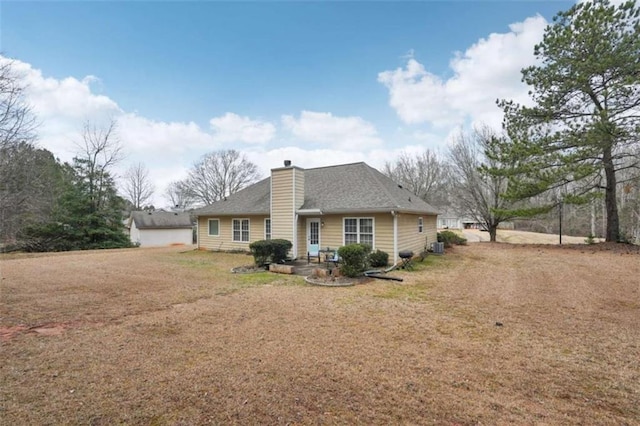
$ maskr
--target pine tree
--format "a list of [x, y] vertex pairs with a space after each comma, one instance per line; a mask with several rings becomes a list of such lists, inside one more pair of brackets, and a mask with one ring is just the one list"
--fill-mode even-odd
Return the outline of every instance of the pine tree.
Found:
[[529, 85], [533, 106], [523, 106], [507, 100], [498, 102], [505, 114], [504, 125], [509, 137], [500, 152], [514, 164], [506, 196], [513, 200], [522, 200], [558, 190], [557, 202], [582, 203], [604, 194], [607, 216], [606, 241], [617, 241], [621, 238], [616, 192], [618, 174], [627, 167], [640, 167], [640, 160], [632, 149], [638, 144], [640, 132], [640, 11], [633, 1], [615, 6], [604, 0], [576, 4], [568, 10], [558, 14], [551, 25], [546, 28], [542, 42], [535, 47], [534, 54], [541, 63], [522, 70], [523, 81]]

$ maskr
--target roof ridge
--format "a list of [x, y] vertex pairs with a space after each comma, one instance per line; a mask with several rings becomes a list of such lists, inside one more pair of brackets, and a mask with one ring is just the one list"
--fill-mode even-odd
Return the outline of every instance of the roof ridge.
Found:
[[397, 203], [396, 199], [387, 187], [385, 183], [380, 180], [380, 175], [387, 178], [393, 182], [391, 183], [396, 183], [392, 179], [383, 174], [379, 171], [371, 166], [365, 163], [363, 163], [366, 167], [371, 176], [372, 176], [383, 190], [386, 195], [390, 200], [392, 205], [397, 208], [401, 207]]
[[360, 162], [347, 163], [343, 164], [331, 165], [327, 166], [323, 166], [311, 168], [304, 168], [302, 169], [306, 171], [309, 170], [314, 170], [331, 168], [349, 166], [361, 164], [363, 164], [367, 165], [364, 161], [360, 161]]

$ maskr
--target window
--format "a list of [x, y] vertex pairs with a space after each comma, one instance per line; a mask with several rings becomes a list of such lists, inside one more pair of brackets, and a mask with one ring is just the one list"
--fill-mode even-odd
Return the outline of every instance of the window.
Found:
[[232, 240], [235, 242], [249, 242], [249, 219], [233, 219], [232, 224]]
[[270, 218], [266, 218], [265, 221], [265, 238], [266, 240], [270, 240], [271, 238], [271, 220]]
[[358, 242], [358, 236], [357, 227], [358, 219], [346, 218], [344, 220], [344, 240], [346, 245]]
[[418, 217], [418, 231], [419, 233], [423, 233], [423, 219], [422, 217]]
[[211, 236], [219, 236], [219, 219], [209, 219], [208, 222], [208, 235]]
[[373, 248], [374, 244], [374, 222], [373, 218], [344, 218], [344, 245], [356, 243], [366, 244]]

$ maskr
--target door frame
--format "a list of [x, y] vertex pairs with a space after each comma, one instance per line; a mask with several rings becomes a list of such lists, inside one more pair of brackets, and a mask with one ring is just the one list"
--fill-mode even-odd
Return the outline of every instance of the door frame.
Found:
[[306, 218], [306, 248], [307, 254], [311, 252], [310, 248], [311, 236], [311, 223], [317, 223], [318, 235], [317, 249], [320, 250], [321, 246], [321, 218]]

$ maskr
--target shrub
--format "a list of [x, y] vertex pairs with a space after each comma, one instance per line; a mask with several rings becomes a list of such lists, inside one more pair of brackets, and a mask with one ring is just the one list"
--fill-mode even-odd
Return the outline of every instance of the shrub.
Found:
[[288, 251], [292, 248], [292, 244], [290, 241], [282, 239], [274, 239], [272, 240], [259, 240], [250, 244], [249, 247], [254, 258], [256, 265], [264, 265], [268, 263], [282, 263], [287, 257]]
[[438, 242], [443, 242], [445, 247], [445, 248], [449, 248], [453, 245], [466, 245], [467, 240], [456, 233], [452, 231], [446, 230], [437, 234]]
[[371, 248], [367, 245], [359, 244], [351, 244], [338, 248], [338, 254], [341, 259], [341, 271], [345, 276], [354, 277], [361, 275], [368, 267], [368, 255]]
[[589, 245], [592, 245], [596, 243], [595, 236], [591, 234], [589, 234], [585, 240], [585, 243]]
[[270, 241], [271, 251], [271, 263], [283, 263], [287, 258], [288, 251], [292, 248], [292, 244], [289, 240], [282, 239], [267, 240]]
[[383, 267], [388, 265], [389, 255], [385, 252], [380, 250], [376, 250], [376, 251], [370, 253], [369, 256], [369, 262], [372, 267]]
[[76, 224], [71, 225], [53, 222], [26, 225], [18, 234], [19, 247], [26, 252], [52, 252], [78, 250], [95, 249], [128, 248], [134, 246], [124, 232], [116, 226], [98, 226], [90, 228]]
[[269, 240], [257, 240], [259, 241], [252, 242], [249, 246], [251, 252], [254, 258], [255, 264], [261, 266], [267, 264], [270, 258], [271, 254], [271, 248], [269, 244]]

